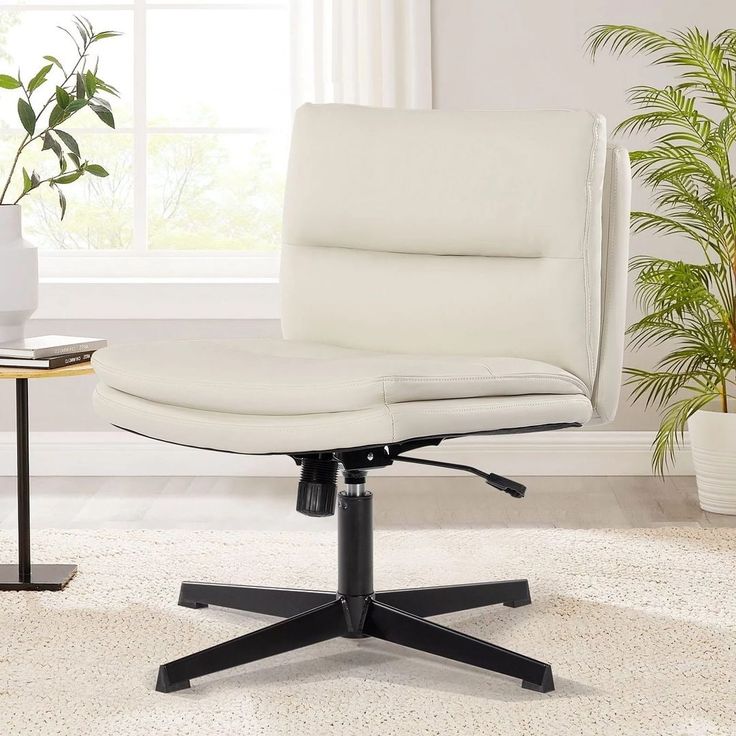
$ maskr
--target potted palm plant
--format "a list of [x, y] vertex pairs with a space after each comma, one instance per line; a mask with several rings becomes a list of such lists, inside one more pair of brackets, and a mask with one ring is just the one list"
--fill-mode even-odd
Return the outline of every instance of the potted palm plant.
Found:
[[[117, 96], [117, 90], [101, 79], [98, 73], [98, 58], [92, 56], [95, 44], [121, 34], [113, 31], [96, 32], [87, 19], [75, 16], [72, 29], [61, 28], [74, 45], [74, 54], [64, 64], [55, 56], [45, 56], [43, 65], [31, 76], [0, 74], [0, 89], [17, 91], [19, 95], [16, 103], [17, 115], [24, 134], [12, 158], [4, 169], [0, 186], [0, 342], [22, 337], [25, 322], [37, 306], [37, 251], [22, 237], [20, 201], [43, 186], [51, 187], [58, 196], [61, 220], [66, 212], [67, 200], [62, 188], [87, 175], [104, 178], [109, 173], [100, 165], [83, 158], [78, 141], [62, 127], [83, 109], [88, 109], [103, 123], [114, 128], [115, 123], [110, 104], [104, 95]], [[47, 171], [28, 170], [23, 164], [27, 155], [38, 148], [49, 153], [54, 165]]]
[[629, 90], [629, 100], [636, 112], [618, 125], [617, 131], [632, 134], [647, 133], [653, 139], [648, 149], [631, 152], [632, 172], [650, 193], [654, 210], [632, 212], [632, 225], [635, 232], [683, 236], [692, 246], [692, 259], [685, 260], [644, 255], [632, 259], [631, 266], [636, 274], [636, 295], [644, 315], [629, 328], [634, 350], [646, 345], [663, 346], [665, 353], [651, 370], [625, 368], [633, 399], [661, 411], [661, 421], [653, 447], [653, 467], [662, 474], [689, 426], [701, 508], [718, 513], [736, 513], [736, 271], [736, 180], [732, 171], [736, 138], [736, 30], [729, 29], [712, 36], [695, 28], [666, 35], [635, 26], [601, 24], [588, 33], [588, 49], [593, 57], [604, 48], [617, 55], [628, 53], [647, 55], [654, 64], [671, 68], [676, 75], [671, 85], [661, 87], [641, 85]]

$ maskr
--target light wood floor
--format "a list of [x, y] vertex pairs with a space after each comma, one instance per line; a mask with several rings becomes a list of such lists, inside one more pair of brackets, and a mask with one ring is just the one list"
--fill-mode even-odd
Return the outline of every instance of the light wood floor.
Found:
[[[681, 525], [736, 527], [736, 517], [702, 512], [698, 506], [694, 477], [672, 477], [664, 480], [648, 477], [539, 477], [517, 478], [528, 485], [526, 499], [514, 499], [486, 486], [482, 481], [469, 477], [447, 477], [383, 478], [375, 476], [368, 485], [375, 495], [375, 521], [377, 528], [518, 527], [618, 528]], [[311, 519], [295, 512], [296, 478], [103, 478], [38, 478], [32, 481], [32, 524], [38, 528], [191, 528], [214, 529], [333, 529], [334, 519]], [[14, 529], [16, 522], [14, 478], [0, 477], [0, 528]]]

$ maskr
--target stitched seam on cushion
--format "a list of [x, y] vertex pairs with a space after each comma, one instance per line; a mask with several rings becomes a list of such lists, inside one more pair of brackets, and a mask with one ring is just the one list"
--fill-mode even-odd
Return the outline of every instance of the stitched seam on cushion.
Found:
[[588, 360], [588, 372], [591, 390], [595, 381], [593, 352], [591, 344], [591, 304], [589, 266], [589, 255], [588, 250], [590, 233], [592, 202], [592, 180], [596, 156], [596, 152], [599, 136], [599, 122], [597, 116], [591, 114], [593, 118], [593, 139], [589, 159], [588, 173], [586, 179], [586, 213], [582, 247], [582, 254], [584, 274], [585, 306], [585, 341]]
[[564, 376], [552, 374], [536, 373], [519, 373], [499, 375], [490, 373], [492, 375], [484, 376], [460, 377], [410, 377], [412, 376], [390, 377], [386, 379], [395, 382], [410, 381], [419, 383], [426, 382], [448, 382], [469, 380], [476, 381], [512, 381], [518, 379], [527, 379], [543, 381], [549, 380], [558, 381], [565, 383], [570, 383], [582, 389], [584, 393], [587, 393], [587, 387], [584, 382], [579, 379], [575, 376]]
[[482, 364], [486, 370], [489, 375], [490, 376], [494, 376], [496, 375], [486, 363], [482, 363]]
[[392, 440], [396, 440], [395, 422], [393, 413], [390, 408], [388, 404], [387, 396], [386, 391], [386, 379], [382, 379], [383, 397], [383, 402], [390, 420], [391, 424], [391, 436]]
[[[606, 277], [602, 285], [602, 312], [604, 316], [601, 322], [601, 332], [600, 337], [598, 374], [600, 374], [600, 364], [604, 338], [604, 332], [605, 316], [608, 312], [608, 300], [610, 293], [609, 282], [611, 278], [609, 263], [615, 225], [613, 214], [613, 208], [617, 193], [618, 177], [617, 161], [618, 153], [615, 147], [611, 147], [612, 158], [611, 163], [611, 179], [609, 192], [607, 240], [605, 252], [605, 271]], [[593, 398], [597, 404], [599, 392], [599, 385], [600, 375], [597, 375], [594, 385]]]
[[[506, 409], [551, 406], [564, 405], [577, 402], [578, 404], [581, 397], [574, 395], [567, 401], [517, 402], [519, 403], [504, 403], [497, 407], [472, 407], [457, 409], [428, 409], [411, 413], [430, 414], [454, 414], [477, 413], [491, 412]], [[590, 404], [586, 399], [586, 404]]]
[[[566, 400], [552, 400], [532, 402], [522, 402], [504, 403], [496, 407], [471, 407], [455, 409], [426, 409], [411, 413], [432, 414], [448, 414], [481, 413], [503, 409], [510, 409], [522, 407], [534, 407], [564, 405], [571, 403], [579, 403], [582, 397], [575, 395]], [[146, 416], [150, 416], [152, 412], [131, 406], [117, 399], [96, 392], [99, 399], [119, 406], [127, 411], [131, 411]], [[188, 417], [177, 417], [176, 421], [182, 421], [194, 423], [213, 424], [221, 425], [223, 423], [205, 419], [200, 419]], [[344, 423], [359, 423], [366, 420], [362, 419], [345, 419], [340, 420]], [[393, 413], [389, 404], [386, 406], [393, 421]], [[307, 424], [299, 426], [320, 426], [315, 422], [313, 425]], [[163, 405], [175, 409], [180, 409], [183, 407], [175, 407], [168, 405]], [[132, 397], [137, 400], [145, 400], [138, 397]], [[207, 411], [203, 410], [191, 409], [190, 411]], [[257, 428], [261, 425], [249, 425]], [[239, 415], [226, 415], [230, 417]]]
[[531, 255], [527, 256], [517, 255], [500, 255], [452, 253], [430, 253], [422, 251], [405, 251], [379, 250], [340, 245], [310, 243], [306, 244], [282, 243], [282, 248], [289, 248], [298, 249], [302, 248], [323, 249], [331, 249], [372, 254], [385, 254], [403, 256], [420, 256], [444, 258], [490, 258], [514, 260], [580, 260], [580, 256], [540, 255]]
[[[177, 383], [181, 385], [190, 385], [214, 387], [230, 387], [237, 388], [246, 385], [255, 389], [272, 388], [282, 389], [289, 388], [302, 390], [306, 387], [314, 386], [321, 389], [335, 386], [339, 387], [350, 386], [368, 386], [375, 385], [379, 382], [389, 380], [399, 380], [405, 377], [384, 376], [377, 376], [367, 379], [357, 379], [337, 382], [331, 381], [323, 384], [283, 383], [275, 385], [271, 383], [238, 382], [206, 381], [195, 379], [177, 379], [173, 377], [168, 377], [154, 380], [160, 381], [166, 384]], [[408, 380], [445, 381], [483, 380], [489, 377], [485, 375], [474, 375], [470, 376], [414, 377], [406, 377]], [[115, 367], [109, 367], [101, 363], [99, 368], [122, 377], [139, 378], [140, 374]], [[529, 374], [544, 377], [546, 374]], [[561, 378], [566, 377], [549, 375], [550, 377]], [[151, 380], [149, 375], [146, 380]]]
[[[215, 421], [203, 418], [177, 417], [170, 420], [173, 421], [194, 424], [201, 424], [217, 426], [234, 426], [247, 427], [255, 429], [263, 429], [263, 424], [246, 424], [232, 425], [228, 423]], [[118, 400], [98, 393], [97, 395], [100, 400], [120, 407], [129, 412], [150, 418], [156, 411], [155, 407], [152, 411], [147, 411], [137, 407], [133, 407]], [[299, 431], [305, 428], [320, 427], [323, 423], [303, 423], [298, 426], [274, 427], [280, 431]], [[365, 418], [355, 419], [357, 418], [348, 419], [340, 419], [340, 424], [359, 424], [365, 422]], [[168, 405], [163, 405], [172, 409], [182, 409], [182, 407], [176, 407]], [[272, 415], [268, 418], [281, 419], [281, 417]], [[192, 411], [207, 411], [205, 410], [189, 409]], [[227, 416], [238, 416], [235, 413]], [[163, 417], [169, 421], [169, 417]], [[139, 400], [138, 397], [133, 397]]]
[[[509, 375], [490, 374], [492, 375], [452, 376], [383, 376], [371, 378], [311, 385], [322, 389], [331, 387], [366, 386], [376, 385], [379, 381], [383, 383], [384, 402], [386, 402], [386, 388], [385, 383], [389, 381], [394, 382], [439, 383], [450, 382], [502, 380], [510, 381], [520, 378], [544, 381], [551, 380], [566, 382], [577, 385], [587, 392], [587, 386], [575, 376], [562, 376], [553, 374], [535, 373], [517, 373]], [[151, 379], [148, 375], [145, 380], [153, 380], [168, 385], [172, 384], [214, 387], [235, 388], [246, 386], [256, 389], [272, 388], [277, 389], [302, 389], [310, 387], [310, 385], [291, 383], [287, 384], [259, 383], [247, 382], [246, 384], [230, 382], [226, 383], [219, 381], [205, 381], [194, 379], [177, 379], [173, 377]], [[117, 368], [109, 367], [99, 362], [100, 368], [118, 376], [129, 378], [140, 378], [140, 374]]]
[[396, 440], [397, 436], [396, 435], [396, 429], [395, 416], [390, 405], [386, 404], [386, 409], [388, 413], [390, 419], [391, 425], [391, 434], [392, 440]]

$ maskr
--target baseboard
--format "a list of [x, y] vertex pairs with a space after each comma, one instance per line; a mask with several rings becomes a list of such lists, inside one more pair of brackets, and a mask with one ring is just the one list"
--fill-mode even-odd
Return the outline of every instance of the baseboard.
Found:
[[[31, 435], [31, 473], [40, 476], [292, 476], [297, 473], [293, 461], [284, 456], [248, 456], [191, 449], [154, 441], [121, 432], [38, 432]], [[501, 474], [529, 476], [540, 475], [652, 475], [650, 448], [654, 433], [626, 431], [579, 431], [571, 430], [536, 434], [461, 438], [415, 453], [424, 457], [473, 465]], [[15, 434], [3, 431], [0, 435], [0, 475], [15, 475]], [[396, 475], [452, 475], [454, 471], [397, 463], [381, 472]], [[672, 473], [687, 475], [694, 473], [687, 440], [677, 455]]]

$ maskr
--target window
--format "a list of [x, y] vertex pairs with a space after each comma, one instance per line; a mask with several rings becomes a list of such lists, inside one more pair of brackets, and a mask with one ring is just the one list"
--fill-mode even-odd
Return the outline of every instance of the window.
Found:
[[[37, 191], [24, 200], [24, 226], [27, 236], [43, 252], [42, 273], [58, 276], [273, 276], [279, 237], [291, 101], [288, 0], [215, 3], [135, 0], [127, 2], [66, 3], [52, 0], [44, 3], [3, 3], [0, 8], [0, 71], [14, 73], [19, 65], [26, 79], [41, 67], [43, 54], [68, 57], [72, 42], [55, 26], [69, 26], [74, 13], [88, 17], [96, 30], [121, 30], [123, 37], [99, 42], [100, 76], [120, 89], [121, 100], [112, 100], [117, 126], [113, 132], [84, 110], [63, 127], [78, 139], [84, 157], [105, 166], [111, 175], [103, 180], [88, 176], [64, 188], [70, 203], [64, 222], [59, 223], [57, 198], [52, 191]], [[0, 89], [0, 166], [4, 165], [23, 133], [15, 113], [13, 92]], [[51, 164], [38, 150], [40, 166]]]

